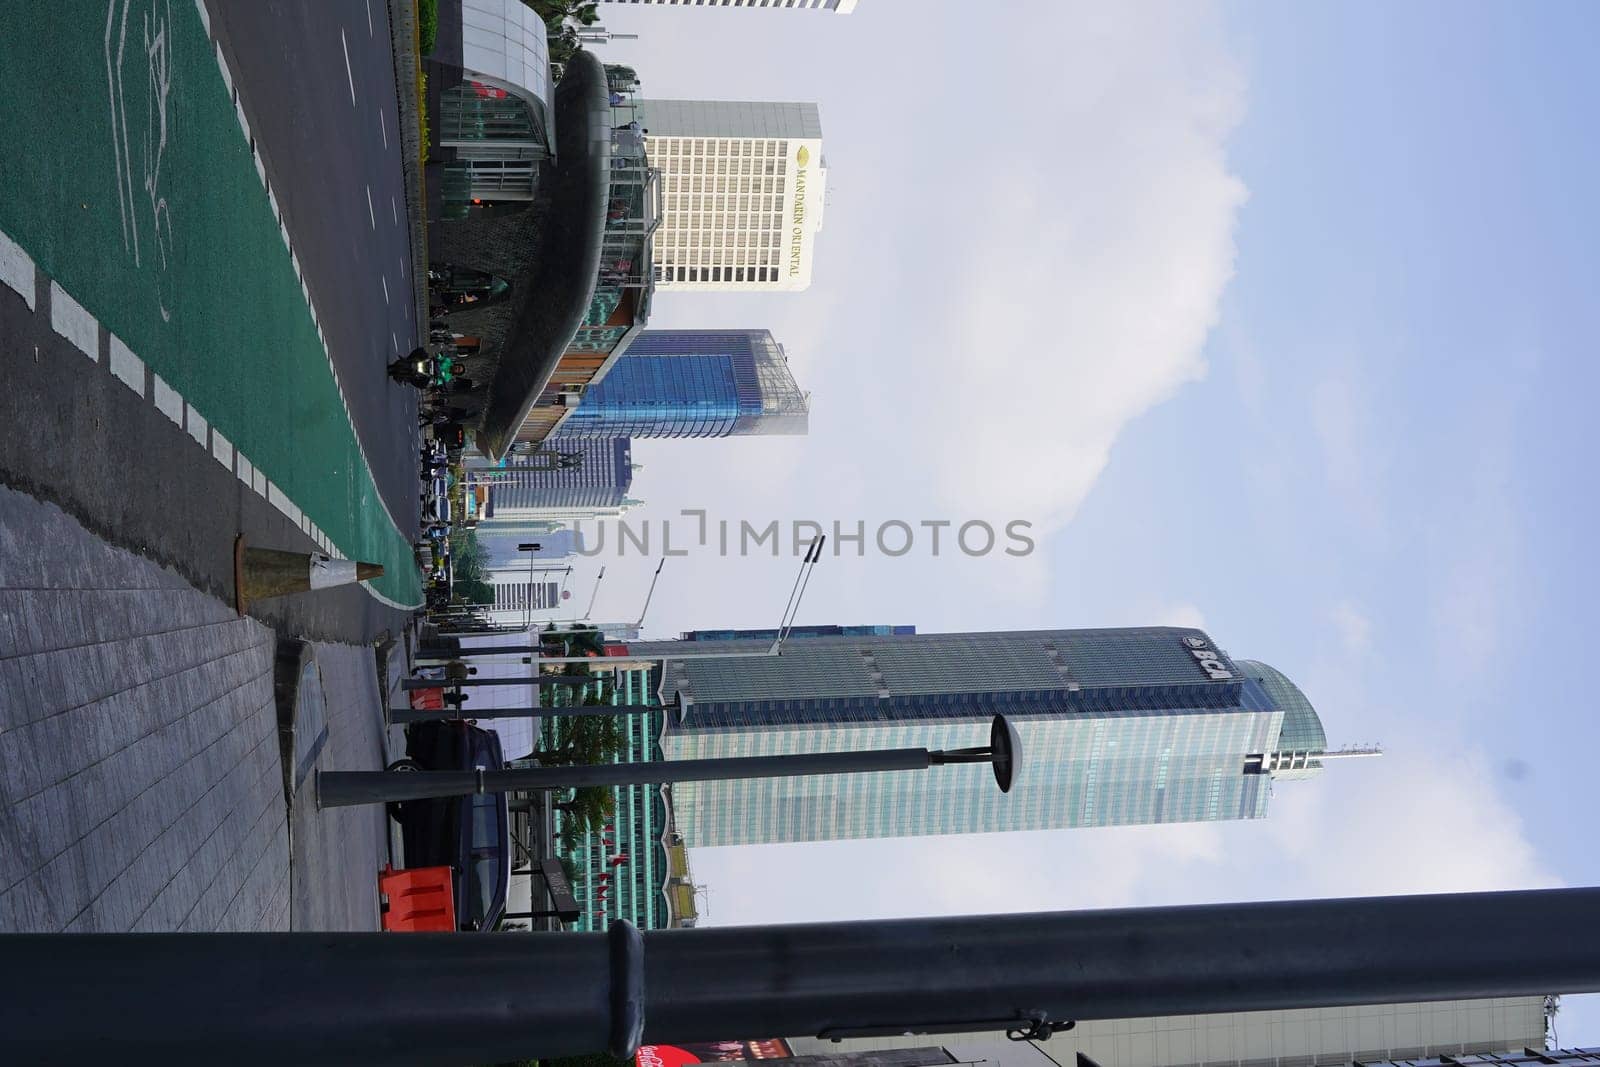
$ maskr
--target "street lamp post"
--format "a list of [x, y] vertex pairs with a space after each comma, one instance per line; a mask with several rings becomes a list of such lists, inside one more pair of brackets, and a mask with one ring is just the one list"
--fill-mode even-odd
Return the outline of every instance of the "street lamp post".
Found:
[[413, 678], [403, 680], [400, 687], [404, 691], [413, 691], [442, 688], [486, 686], [532, 686], [540, 688], [580, 685], [598, 681], [596, 677], [589, 675], [539, 674], [525, 677], [446, 679]]
[[1257, 903], [645, 932], [619, 921], [607, 933], [488, 937], [457, 934], [104, 934], [0, 935], [0, 1030], [16, 1063], [89, 1062], [111, 1047], [140, 1062], [226, 1061], [236, 1065], [454, 1065], [610, 1051], [628, 1057], [640, 1044], [716, 1040], [732, 1034], [815, 1034], [823, 1037], [990, 1029], [1038, 1039], [1069, 1021], [1600, 991], [1600, 888]]
[[910, 748], [771, 756], [525, 768], [509, 770], [425, 771], [318, 771], [315, 784], [319, 808], [397, 802], [504, 792], [716, 780], [923, 769], [946, 764], [989, 762], [998, 788], [1009, 793], [1021, 760], [1021, 745], [1015, 730], [1001, 715], [991, 721], [989, 745], [944, 751]]
[[[532, 706], [505, 708], [488, 708], [470, 713], [470, 717], [493, 718], [533, 718], [587, 716], [591, 717], [642, 714], [656, 711], [675, 712], [677, 705], [637, 704], [625, 704], [615, 705], [599, 704], [548, 707]], [[458, 719], [466, 716], [453, 709], [390, 708], [388, 712], [389, 720], [393, 725]]]

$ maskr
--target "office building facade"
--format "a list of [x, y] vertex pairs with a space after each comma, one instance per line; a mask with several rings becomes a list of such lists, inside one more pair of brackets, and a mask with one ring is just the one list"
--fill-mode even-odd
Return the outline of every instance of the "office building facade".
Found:
[[[1199, 629], [1148, 628], [877, 636], [819, 636], [785, 644], [781, 657], [707, 658], [704, 642], [629, 642], [630, 653], [663, 660], [660, 698], [684, 709], [668, 719], [662, 745], [669, 760], [907, 747], [954, 748], [985, 744], [992, 715], [1006, 714], [1020, 731], [1024, 750], [1021, 775], [1010, 794], [999, 794], [985, 765], [972, 764], [917, 771], [681, 784], [675, 794], [676, 822], [690, 846], [702, 846], [1258, 818], [1266, 815], [1273, 779], [1309, 777], [1319, 771], [1327, 746], [1321, 722], [1308, 699], [1281, 673], [1263, 663], [1229, 658]], [[727, 640], [718, 649], [760, 652], [769, 642]]]
[[585, 391], [581, 402], [552, 438], [551, 447], [561, 449], [570, 439], [628, 437], [632, 438], [719, 437], [738, 435], [804, 434], [807, 430], [809, 397], [796, 383], [782, 347], [766, 330], [654, 331], [642, 331], [606, 377]]
[[[1386, 1061], [1493, 1064], [1507, 1062], [1493, 1055], [1509, 1049], [1544, 1048], [1547, 1029], [1547, 997], [1517, 997], [1109, 1020], [1084, 1020], [1042, 1042], [1013, 1042], [1000, 1031], [846, 1039], [836, 1042], [808, 1036], [790, 1039], [796, 1053], [869, 1054], [924, 1045], [935, 1039], [960, 1062], [986, 1062], [992, 1067], [1070, 1067], [1080, 1053], [1101, 1067], [1339, 1067], [1356, 1063], [1373, 1067]], [[1511, 1064], [1530, 1062], [1513, 1057]]]
[[826, 177], [819, 110], [814, 103], [645, 99], [640, 103], [648, 160], [660, 175], [662, 209], [652, 248], [655, 284], [662, 290], [721, 291], [799, 291], [810, 285], [816, 235], [822, 226]]
[[489, 496], [484, 518], [488, 522], [526, 522], [551, 509], [607, 508], [621, 506], [632, 484], [634, 469], [630, 440], [623, 438], [594, 438], [574, 439], [534, 461], [514, 457], [500, 467], [474, 473], [475, 480], [488, 484]]
[[603, 3], [661, 6], [690, 7], [753, 8], [797, 10], [824, 10], [839, 14], [848, 14], [854, 11], [859, 0], [598, 0]]
[[[588, 826], [558, 808], [555, 814], [558, 852], [573, 873], [572, 890], [580, 905], [580, 917], [565, 928], [578, 931], [605, 931], [613, 921], [625, 920], [644, 930], [673, 927], [681, 909], [674, 904], [674, 885], [683, 880], [687, 865], [680, 846], [676, 860], [669, 851], [670, 811], [667, 791], [660, 785], [611, 786], [613, 812], [601, 827]], [[580, 701], [592, 695], [610, 694], [607, 703], [641, 705], [653, 702], [649, 692], [652, 670], [648, 663], [618, 666], [604, 673], [606, 684], [587, 685], [576, 697]], [[619, 716], [617, 722], [623, 736], [623, 749], [616, 762], [637, 763], [662, 759], [658, 741], [662, 724], [662, 711]], [[548, 716], [541, 723], [541, 743], [553, 747], [570, 721]], [[564, 704], [572, 702], [571, 693], [547, 689], [539, 699]]]

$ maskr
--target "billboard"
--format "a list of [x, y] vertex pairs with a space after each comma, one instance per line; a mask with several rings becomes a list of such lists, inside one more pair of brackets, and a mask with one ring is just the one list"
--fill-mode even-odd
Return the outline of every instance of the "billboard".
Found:
[[785, 1039], [764, 1039], [687, 1043], [676, 1045], [648, 1045], [640, 1047], [635, 1056], [635, 1067], [683, 1067], [690, 1064], [756, 1060], [787, 1059], [793, 1057], [793, 1052]]

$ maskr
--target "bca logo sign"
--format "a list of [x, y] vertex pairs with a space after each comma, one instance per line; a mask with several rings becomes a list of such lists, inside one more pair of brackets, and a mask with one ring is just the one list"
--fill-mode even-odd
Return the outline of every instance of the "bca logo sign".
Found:
[[1230, 680], [1234, 678], [1234, 674], [1221, 659], [1218, 653], [1210, 647], [1206, 639], [1198, 636], [1190, 636], [1183, 639], [1184, 644], [1200, 666], [1212, 680]]

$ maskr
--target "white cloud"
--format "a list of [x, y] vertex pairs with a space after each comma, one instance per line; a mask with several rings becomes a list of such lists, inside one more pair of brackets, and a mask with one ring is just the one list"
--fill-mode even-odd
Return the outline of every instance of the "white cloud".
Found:
[[1234, 225], [1247, 193], [1225, 164], [1224, 143], [1242, 111], [1243, 90], [1229, 57], [1207, 32], [1207, 17], [1190, 14], [1170, 21], [1119, 8], [1057, 33], [1042, 25], [1016, 58], [1018, 69], [1043, 60], [1054, 82], [1035, 105], [987, 116], [986, 146], [997, 140], [1030, 147], [995, 164], [984, 158], [963, 174], [961, 226], [950, 230], [942, 259], [950, 279], [933, 305], [913, 404], [923, 424], [943, 430], [932, 438], [929, 461], [940, 497], [984, 512], [1034, 514], [1047, 529], [1066, 523], [1091, 489], [1126, 424], [1206, 372], [1202, 349], [1234, 265]]
[[1291, 887], [1314, 886], [1320, 896], [1453, 892], [1544, 887], [1561, 884], [1528, 840], [1511, 796], [1523, 786], [1498, 776], [1480, 751], [1403, 741], [1378, 761], [1332, 765], [1317, 782], [1282, 784], [1268, 821], [1274, 843], [1272, 860], [1293, 870]]
[[1372, 621], [1356, 604], [1347, 599], [1335, 604], [1330, 613], [1331, 620], [1347, 652], [1354, 656], [1360, 656], [1370, 650], [1372, 642]]

